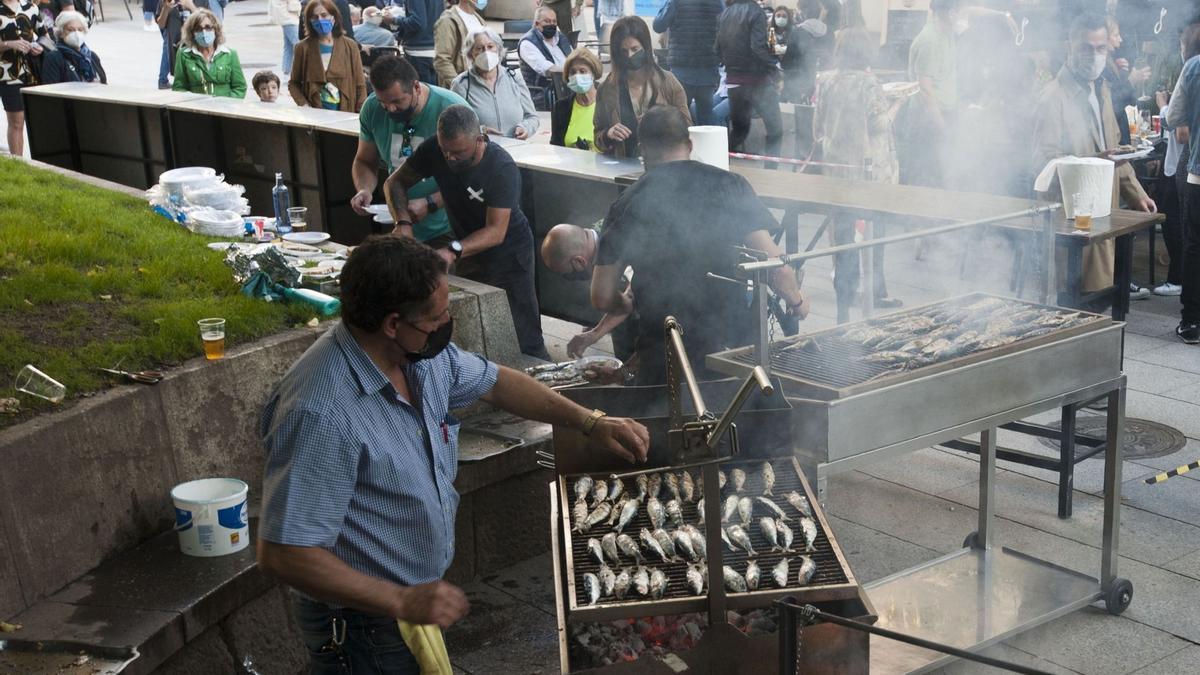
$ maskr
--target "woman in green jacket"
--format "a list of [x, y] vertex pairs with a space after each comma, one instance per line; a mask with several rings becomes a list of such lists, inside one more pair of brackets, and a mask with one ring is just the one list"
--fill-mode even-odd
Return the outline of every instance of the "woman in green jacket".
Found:
[[181, 44], [175, 61], [173, 90], [188, 92], [243, 99], [247, 89], [245, 78], [236, 52], [226, 47], [221, 25], [213, 13], [205, 8], [192, 13], [182, 28]]

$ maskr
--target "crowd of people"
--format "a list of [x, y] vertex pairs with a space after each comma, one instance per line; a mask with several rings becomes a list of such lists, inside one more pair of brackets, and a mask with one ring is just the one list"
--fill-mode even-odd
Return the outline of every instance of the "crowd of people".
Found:
[[[529, 140], [542, 129], [541, 112], [548, 112], [550, 143], [621, 157], [639, 156], [641, 119], [654, 107], [673, 107], [690, 123], [726, 125], [731, 151], [744, 151], [754, 119], [763, 124], [763, 155], [783, 155], [781, 102], [799, 103], [813, 110], [810, 159], [824, 161], [826, 175], [961, 190], [981, 190], [980, 168], [966, 158], [987, 147], [1013, 150], [998, 161], [1035, 170], [1059, 155], [1107, 156], [1130, 143], [1147, 113], [1158, 112], [1169, 137], [1169, 159], [1145, 168], [1118, 161], [1112, 205], [1166, 214], [1163, 232], [1170, 260], [1167, 279], [1152, 290], [1133, 285], [1131, 298], [1182, 295], [1185, 306], [1200, 304], [1188, 287], [1192, 256], [1188, 122], [1184, 70], [1190, 54], [1184, 4], [1174, 0], [1171, 28], [1152, 32], [1144, 0], [1106, 2], [1110, 15], [1094, 15], [1089, 4], [1058, 0], [1057, 48], [1041, 62], [1013, 52], [1010, 37], [1024, 37], [1002, 1], [931, 0], [928, 18], [907, 49], [907, 76], [917, 95], [907, 97], [885, 89], [876, 73], [879, 41], [866, 30], [860, 2], [797, 0], [794, 6], [773, 6], [770, 0], [663, 0], [655, 17], [626, 16], [624, 2], [594, 0], [590, 30], [599, 39], [576, 45], [584, 22], [582, 0], [532, 0], [529, 28], [515, 43], [515, 58], [484, 17], [485, 0], [267, 0], [268, 18], [282, 30], [281, 76], [265, 70], [252, 77], [249, 88], [265, 103], [289, 98], [300, 106], [360, 113], [364, 131], [354, 173], [360, 201], [377, 183], [371, 168], [394, 171], [433, 135], [437, 116], [448, 104], [466, 103], [490, 136]], [[64, 81], [107, 82], [106, 71], [86, 40], [92, 21], [90, 0], [1, 0], [0, 5], [0, 90], [7, 116], [9, 151], [23, 152], [21, 86]], [[228, 0], [144, 0], [145, 27], [162, 35], [158, 87], [218, 96], [245, 98], [248, 86], [236, 49], [227, 43], [222, 21]], [[859, 290], [859, 256], [850, 252], [834, 259], [839, 320], [846, 321]], [[1113, 284], [1113, 244], [1089, 246], [1081, 277], [1085, 293]], [[446, 216], [432, 210], [413, 219], [416, 238], [434, 242], [449, 232]], [[1033, 151], [981, 139], [979, 129], [1013, 132], [1024, 121]], [[865, 228], [860, 220], [838, 216], [828, 229], [831, 244], [852, 242]], [[887, 292], [882, 249], [873, 257], [875, 306], [900, 306]], [[1179, 329], [1182, 339], [1195, 341], [1200, 309], [1185, 310]], [[379, 92], [372, 71], [379, 62], [393, 92]], [[1010, 168], [996, 171], [1020, 186], [1027, 176]], [[414, 195], [431, 192], [431, 175], [411, 186]], [[522, 332], [526, 348], [540, 350], [529, 329]], [[403, 53], [405, 68], [399, 70], [388, 57]], [[875, 237], [883, 234], [886, 223], [872, 223]], [[963, 49], [968, 38], [986, 49]]]

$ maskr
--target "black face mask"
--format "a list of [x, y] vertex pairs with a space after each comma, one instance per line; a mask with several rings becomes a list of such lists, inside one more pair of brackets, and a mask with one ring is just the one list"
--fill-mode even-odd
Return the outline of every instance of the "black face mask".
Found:
[[557, 25], [548, 25], [541, 28], [541, 32], [545, 39], [552, 39], [556, 35], [557, 31]]
[[416, 112], [416, 106], [413, 105], [409, 107], [392, 112], [388, 112], [389, 117], [394, 121], [401, 124], [407, 124]]
[[473, 158], [466, 158], [466, 159], [451, 161], [453, 162], [448, 161], [447, 164], [450, 170], [456, 174], [460, 174], [472, 167]]
[[631, 71], [638, 71], [646, 65], [647, 61], [647, 51], [643, 49], [631, 55], [625, 54], [620, 55], [621, 64], [623, 69]]
[[423, 333], [427, 336], [426, 342], [419, 352], [406, 352], [405, 357], [410, 362], [435, 358], [450, 344], [453, 327], [453, 317], [444, 324], [429, 332], [423, 331], [415, 326], [409, 324], [413, 329]]
[[447, 165], [450, 170], [456, 174], [460, 174], [471, 168], [475, 162], [475, 156], [474, 152], [472, 154], [462, 159], [451, 161], [447, 160]]

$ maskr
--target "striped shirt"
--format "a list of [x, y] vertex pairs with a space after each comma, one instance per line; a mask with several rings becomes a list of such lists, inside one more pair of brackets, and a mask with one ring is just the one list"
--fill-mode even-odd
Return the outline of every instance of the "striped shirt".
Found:
[[459, 498], [453, 484], [457, 471], [458, 422], [448, 411], [467, 406], [492, 389], [499, 373], [496, 365], [451, 343], [438, 357], [409, 364], [404, 370], [411, 392], [421, 401], [418, 409], [402, 398], [341, 322], [314, 343], [275, 387], [263, 412], [259, 429], [267, 454], [259, 537], [276, 544], [325, 548], [358, 572], [407, 586], [430, 582], [441, 578], [454, 556], [454, 524]]

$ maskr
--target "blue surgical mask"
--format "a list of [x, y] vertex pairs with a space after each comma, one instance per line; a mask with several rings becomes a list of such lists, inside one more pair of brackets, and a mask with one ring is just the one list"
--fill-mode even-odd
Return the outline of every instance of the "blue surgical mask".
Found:
[[204, 30], [195, 34], [194, 38], [197, 44], [202, 47], [208, 47], [215, 44], [215, 31], [211, 30]]
[[327, 19], [315, 19], [310, 21], [314, 31], [321, 36], [328, 35], [332, 32], [334, 24], [334, 20], [331, 18]]
[[475, 5], [477, 10], [481, 12], [486, 8], [488, 4], [488, 0], [475, 0]]
[[577, 73], [569, 77], [568, 84], [568, 88], [572, 91], [578, 94], [584, 94], [591, 90], [593, 86], [593, 76], [589, 73]]

